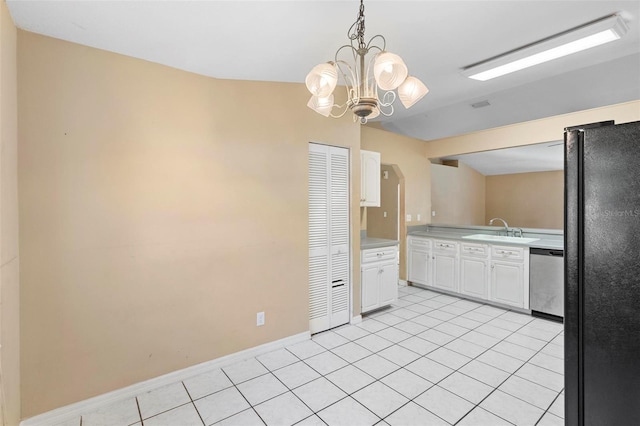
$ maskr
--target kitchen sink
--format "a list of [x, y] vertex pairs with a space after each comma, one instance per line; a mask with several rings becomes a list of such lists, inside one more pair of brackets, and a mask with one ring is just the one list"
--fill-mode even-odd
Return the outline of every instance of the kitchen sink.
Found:
[[539, 238], [531, 238], [519, 237], [503, 236], [480, 234], [474, 234], [472, 235], [468, 235], [461, 237], [464, 239], [481, 240], [479, 241], [495, 242], [516, 243], [525, 244], [533, 242], [539, 240]]

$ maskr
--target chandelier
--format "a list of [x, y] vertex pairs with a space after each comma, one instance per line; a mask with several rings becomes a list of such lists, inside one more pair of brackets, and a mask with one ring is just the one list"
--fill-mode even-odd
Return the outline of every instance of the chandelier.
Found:
[[[349, 44], [344, 45], [337, 50], [334, 60], [315, 66], [306, 77], [305, 83], [312, 96], [307, 106], [325, 117], [341, 118], [349, 109], [354, 115], [354, 121], [358, 121], [362, 124], [380, 115], [391, 116], [394, 111], [393, 104], [398, 96], [405, 108], [409, 108], [428, 93], [428, 89], [417, 77], [409, 76], [407, 67], [402, 59], [397, 55], [386, 51], [386, 39], [381, 35], [375, 35], [366, 44], [364, 38], [365, 26], [364, 5], [361, 1], [358, 17], [348, 31]], [[347, 100], [342, 105], [335, 104], [333, 92], [337, 85], [340, 75], [346, 86]], [[350, 66], [345, 57], [353, 62]]]

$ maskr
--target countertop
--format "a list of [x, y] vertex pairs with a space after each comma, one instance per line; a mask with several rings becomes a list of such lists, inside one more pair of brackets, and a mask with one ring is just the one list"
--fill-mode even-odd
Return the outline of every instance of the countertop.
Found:
[[439, 238], [486, 244], [492, 244], [514, 246], [520, 246], [551, 249], [562, 250], [564, 249], [564, 239], [560, 236], [552, 236], [543, 234], [539, 235], [535, 235], [535, 233], [525, 233], [525, 237], [538, 238], [538, 240], [528, 243], [503, 242], [501, 241], [491, 242], [462, 238], [463, 236], [477, 234], [481, 234], [486, 232], [477, 232], [471, 231], [461, 232], [457, 230], [445, 231], [438, 230], [439, 231], [415, 231], [407, 233], [410, 236], [415, 236], [431, 238]]
[[368, 238], [362, 238], [360, 243], [361, 247], [361, 250], [368, 249], [385, 247], [389, 246], [398, 245], [399, 241], [395, 240], [378, 238], [372, 238], [366, 237]]

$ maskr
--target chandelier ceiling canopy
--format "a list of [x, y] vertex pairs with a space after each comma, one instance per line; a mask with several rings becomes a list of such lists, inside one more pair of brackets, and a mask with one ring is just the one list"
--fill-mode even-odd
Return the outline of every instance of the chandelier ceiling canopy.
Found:
[[[409, 76], [407, 67], [402, 59], [398, 55], [386, 51], [386, 39], [381, 35], [375, 35], [366, 44], [364, 38], [365, 26], [364, 5], [361, 1], [358, 17], [347, 33], [351, 44], [344, 45], [337, 50], [334, 60], [317, 65], [310, 71], [305, 80], [306, 85], [312, 96], [307, 105], [316, 112], [327, 117], [340, 118], [349, 110], [354, 114], [354, 121], [358, 120], [363, 124], [379, 115], [390, 116], [394, 110], [393, 104], [397, 96], [405, 108], [409, 108], [428, 93], [428, 89], [417, 77]], [[346, 102], [340, 105], [336, 104], [333, 93], [340, 77], [344, 82], [347, 94]]]

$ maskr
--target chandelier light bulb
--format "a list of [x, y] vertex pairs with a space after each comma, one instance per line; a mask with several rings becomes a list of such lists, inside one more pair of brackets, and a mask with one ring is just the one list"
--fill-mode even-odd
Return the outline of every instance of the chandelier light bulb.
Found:
[[327, 97], [312, 96], [308, 102], [307, 106], [316, 112], [326, 117], [328, 117], [334, 105], [334, 98], [333, 93]]
[[322, 98], [328, 97], [336, 87], [338, 78], [337, 72], [334, 65], [330, 63], [324, 63], [315, 66], [308, 74], [305, 80], [306, 86], [312, 95]]
[[407, 67], [401, 57], [389, 52], [382, 52], [377, 55], [374, 66], [374, 76], [379, 87], [383, 90], [393, 90], [399, 87], [407, 77], [408, 73]]
[[429, 92], [429, 89], [417, 78], [412, 76], [408, 76], [402, 84], [398, 88], [398, 95], [402, 103], [407, 109], [411, 107]]

